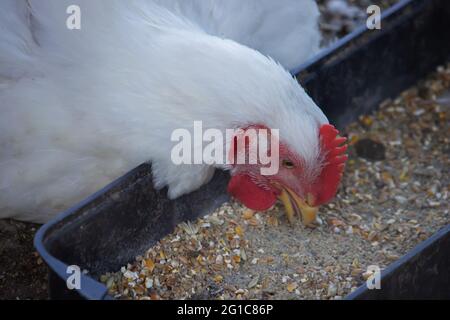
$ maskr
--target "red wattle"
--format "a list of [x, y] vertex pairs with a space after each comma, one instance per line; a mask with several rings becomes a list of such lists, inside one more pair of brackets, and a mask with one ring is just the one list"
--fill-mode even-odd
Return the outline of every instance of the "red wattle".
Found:
[[244, 204], [247, 208], [258, 211], [263, 211], [268, 209], [276, 203], [277, 197], [274, 191], [262, 189], [253, 182], [248, 175], [237, 175], [232, 177], [228, 185], [228, 191], [231, 196], [237, 199]]

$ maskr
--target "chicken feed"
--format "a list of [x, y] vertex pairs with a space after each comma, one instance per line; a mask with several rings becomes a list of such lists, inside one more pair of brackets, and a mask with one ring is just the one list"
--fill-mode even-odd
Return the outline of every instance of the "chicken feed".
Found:
[[318, 227], [314, 229], [306, 228], [299, 221], [293, 225], [288, 224], [282, 207], [278, 205], [267, 212], [253, 212], [234, 202], [225, 203], [213, 213], [191, 222], [180, 224], [173, 232], [119, 271], [103, 275], [100, 280], [106, 284], [112, 296], [119, 299], [341, 299], [362, 284], [369, 275], [366, 268], [373, 264], [383, 269], [416, 245], [450, 222], [448, 195], [450, 190], [449, 151], [450, 66], [438, 68], [437, 72], [413, 88], [402, 93], [397, 99], [385, 101], [374, 114], [362, 117], [344, 130], [349, 139], [349, 159], [340, 190], [335, 200], [320, 209]]

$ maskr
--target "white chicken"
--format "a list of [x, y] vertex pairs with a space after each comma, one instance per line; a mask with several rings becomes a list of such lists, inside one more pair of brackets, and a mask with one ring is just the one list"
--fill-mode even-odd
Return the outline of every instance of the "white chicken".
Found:
[[[267, 209], [279, 198], [285, 203], [289, 218], [295, 213], [302, 214], [306, 224], [314, 218], [315, 207], [331, 199], [335, 194], [345, 160], [343, 141], [322, 112], [286, 70], [296, 67], [317, 51], [320, 39], [317, 23], [319, 12], [313, 0], [149, 0], [145, 1], [95, 0], [1, 0], [0, 8], [0, 216], [36, 222], [44, 222], [141, 163], [151, 160], [156, 188], [168, 187], [168, 197], [174, 198], [194, 190], [209, 181], [216, 168], [229, 169], [232, 176], [229, 187], [230, 193], [248, 207], [258, 210]], [[204, 128], [247, 128], [254, 125], [280, 129], [282, 167], [277, 175], [270, 177], [258, 175], [252, 168], [237, 165], [231, 168], [220, 165], [175, 165], [171, 160], [171, 133], [178, 128], [191, 129], [196, 120], [202, 120]], [[76, 4], [80, 9], [80, 29], [68, 29], [66, 23], [69, 16], [66, 8]]]

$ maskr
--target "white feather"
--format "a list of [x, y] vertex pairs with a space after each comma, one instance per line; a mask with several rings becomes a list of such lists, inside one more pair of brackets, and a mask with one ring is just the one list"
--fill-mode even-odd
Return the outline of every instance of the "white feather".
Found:
[[[279, 128], [282, 139], [307, 160], [314, 161], [318, 153], [317, 125], [328, 122], [326, 117], [284, 68], [265, 54], [289, 67], [295, 66], [315, 52], [319, 42], [316, 20], [318, 15], [315, 3], [309, 0], [258, 1], [184, 0], [120, 1], [116, 0], [1, 0], [0, 8], [0, 216], [43, 222], [145, 161], [152, 161], [156, 187], [169, 186], [169, 196], [173, 198], [196, 189], [211, 178], [215, 168], [205, 165], [173, 165], [170, 159], [172, 130], [179, 128], [191, 129], [195, 120], [202, 120], [204, 128], [216, 128], [223, 130], [252, 123], [264, 124], [271, 128]], [[66, 7], [75, 3], [81, 7], [81, 30], [66, 29]], [[235, 41], [260, 49], [256, 51]]]

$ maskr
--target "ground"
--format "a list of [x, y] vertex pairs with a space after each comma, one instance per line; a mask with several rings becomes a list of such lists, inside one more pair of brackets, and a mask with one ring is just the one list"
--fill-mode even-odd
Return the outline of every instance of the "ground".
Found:
[[3, 218], [0, 223], [0, 300], [9, 299], [45, 299], [47, 296], [47, 268], [33, 247], [33, 238], [40, 225], [21, 222]]

